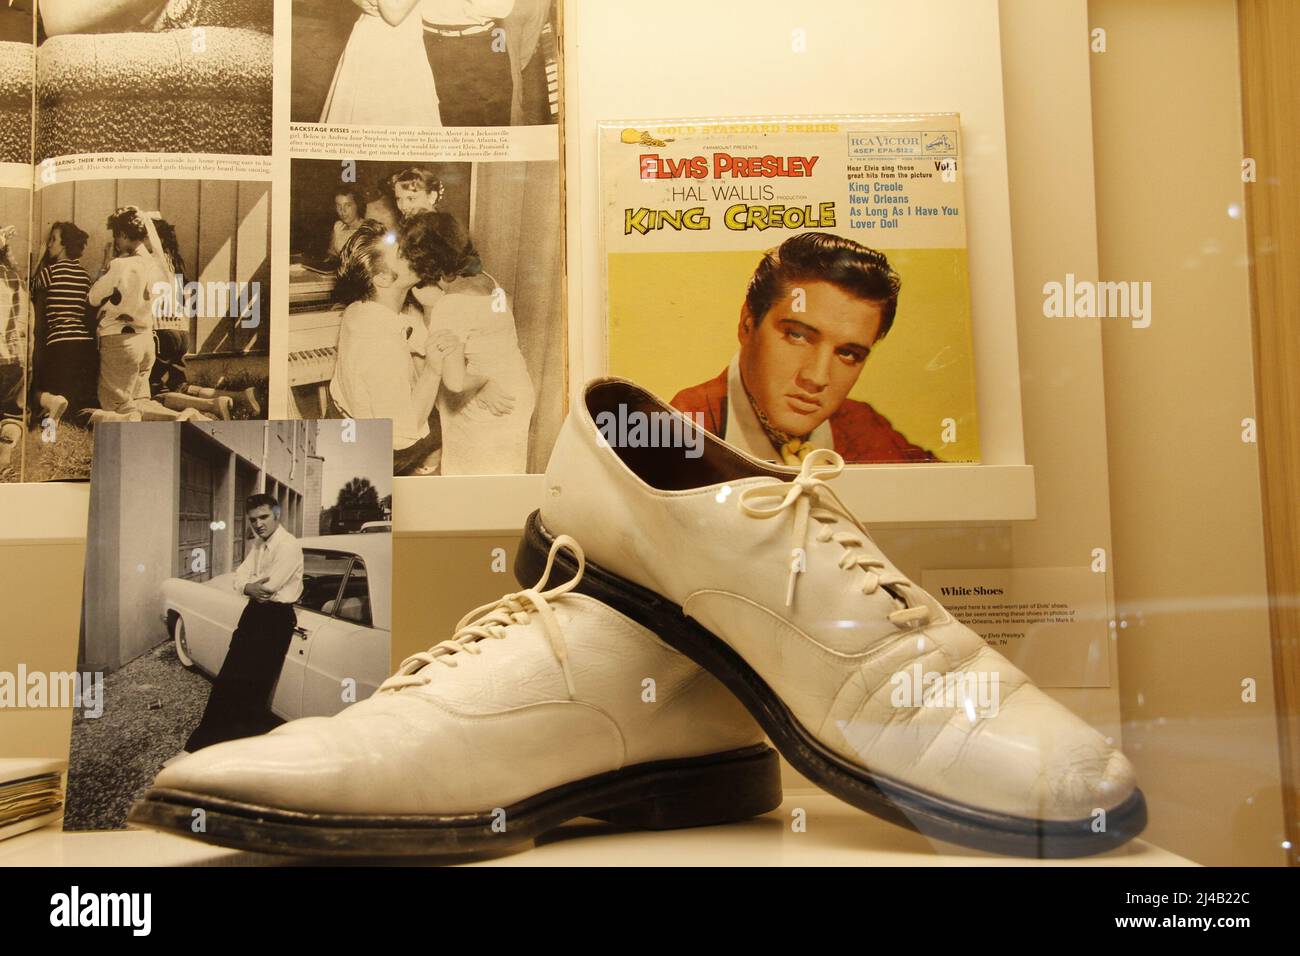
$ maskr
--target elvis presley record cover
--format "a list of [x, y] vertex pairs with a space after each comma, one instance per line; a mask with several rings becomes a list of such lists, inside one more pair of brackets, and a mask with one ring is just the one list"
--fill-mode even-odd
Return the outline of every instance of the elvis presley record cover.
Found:
[[600, 173], [609, 373], [643, 383], [716, 434], [760, 458], [796, 465], [812, 448], [833, 447], [848, 463], [980, 461], [974, 370], [959, 115], [938, 114], [613, 121], [600, 123]]

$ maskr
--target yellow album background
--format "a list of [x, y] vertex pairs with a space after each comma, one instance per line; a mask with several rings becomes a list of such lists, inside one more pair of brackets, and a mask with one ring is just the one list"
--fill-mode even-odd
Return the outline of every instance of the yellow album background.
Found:
[[[875, 344], [849, 397], [869, 403], [911, 441], [924, 447], [944, 461], [977, 462], [980, 456], [968, 298], [968, 270], [966, 249], [881, 249], [902, 282], [895, 322], [886, 336]], [[609, 374], [628, 378], [669, 400], [679, 391], [718, 376], [738, 349], [737, 330], [747, 285], [765, 250], [741, 251], [610, 253], [607, 260]], [[777, 243], [787, 236], [772, 234]]]

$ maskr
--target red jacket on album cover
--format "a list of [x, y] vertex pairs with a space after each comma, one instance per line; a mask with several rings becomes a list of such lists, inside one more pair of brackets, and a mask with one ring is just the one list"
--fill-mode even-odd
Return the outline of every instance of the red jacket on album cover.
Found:
[[[932, 453], [910, 442], [868, 403], [846, 398], [829, 418], [835, 449], [848, 463], [867, 463], [933, 461], [938, 460]], [[727, 370], [725, 369], [712, 380], [681, 390], [672, 398], [670, 405], [687, 415], [702, 414], [705, 428], [726, 441], [727, 405]]]

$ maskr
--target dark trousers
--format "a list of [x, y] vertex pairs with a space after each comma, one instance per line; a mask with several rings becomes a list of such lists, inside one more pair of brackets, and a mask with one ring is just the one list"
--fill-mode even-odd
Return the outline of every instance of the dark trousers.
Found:
[[445, 37], [425, 30], [424, 41], [438, 96], [441, 121], [444, 126], [457, 127], [509, 126], [511, 122], [511, 107], [513, 92], [513, 80], [510, 59], [503, 42], [498, 44], [500, 51], [493, 50], [492, 31], [465, 37]]
[[[442, 439], [440, 414], [435, 404], [428, 417], [429, 434], [407, 448], [394, 450], [394, 469], [392, 473], [396, 476], [405, 475], [418, 466], [432, 453], [442, 447]], [[345, 410], [339, 407], [331, 395], [327, 392], [325, 419], [344, 419], [353, 417]]]
[[558, 117], [551, 113], [550, 94], [546, 70], [547, 64], [542, 45], [539, 43], [519, 78], [522, 96], [522, 125], [544, 125], [557, 123]]
[[22, 402], [23, 398], [24, 367], [16, 362], [0, 364], [0, 420], [7, 421], [11, 420], [21, 422], [23, 418]]
[[[394, 450], [394, 475], [406, 475], [418, 466], [435, 451], [441, 447], [441, 436], [440, 427], [431, 427], [429, 434], [407, 448]], [[431, 416], [430, 421], [431, 426], [440, 426], [440, 420]], [[435, 409], [434, 415], [438, 414]]]
[[185, 358], [188, 352], [189, 340], [187, 332], [175, 329], [154, 330], [156, 357], [154, 365], [150, 373], [150, 387], [151, 395], [156, 396], [162, 393], [180, 391], [187, 383]]
[[282, 669], [284, 658], [292, 640], [296, 618], [293, 605], [276, 602], [259, 603], [250, 599], [243, 612], [200, 722], [183, 749], [191, 752], [219, 742], [263, 734], [283, 722], [270, 712], [270, 696]]
[[[35, 387], [32, 392], [44, 391], [62, 396], [70, 402], [65, 414], [72, 415], [83, 409], [97, 407], [96, 387], [98, 379], [99, 353], [94, 340], [70, 340], [46, 345], [37, 355], [35, 365]], [[38, 407], [35, 411], [38, 417], [41, 412]]]

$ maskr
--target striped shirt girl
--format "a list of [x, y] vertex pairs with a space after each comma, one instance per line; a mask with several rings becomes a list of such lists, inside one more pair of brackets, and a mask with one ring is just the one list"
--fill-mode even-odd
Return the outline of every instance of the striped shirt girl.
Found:
[[77, 259], [46, 262], [38, 271], [34, 285], [36, 291], [44, 292], [45, 298], [46, 345], [72, 341], [95, 341], [94, 334], [87, 320], [88, 295], [91, 285], [90, 277]]

